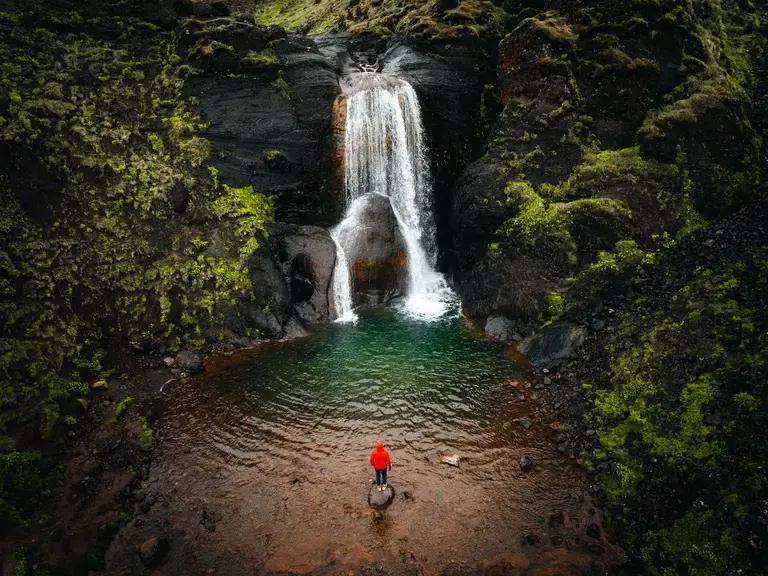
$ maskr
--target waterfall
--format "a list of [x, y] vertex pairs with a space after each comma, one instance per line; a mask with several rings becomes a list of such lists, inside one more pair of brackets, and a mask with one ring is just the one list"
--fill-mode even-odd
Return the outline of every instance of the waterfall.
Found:
[[388, 197], [400, 231], [405, 241], [408, 258], [408, 285], [403, 310], [414, 318], [429, 319], [441, 317], [455, 302], [455, 297], [448, 287], [443, 276], [435, 270], [437, 254], [436, 233], [431, 204], [431, 181], [420, 109], [415, 91], [409, 83], [393, 77], [369, 71], [349, 76], [344, 88], [347, 99], [345, 138], [345, 195], [347, 210], [344, 219], [331, 233], [337, 245], [337, 261], [333, 279], [334, 300], [339, 321], [353, 319], [348, 263], [344, 253], [350, 251], [349, 238], [355, 238], [350, 232], [361, 228], [358, 206], [366, 195], [373, 193]]
[[331, 235], [336, 247], [336, 264], [333, 276], [332, 286], [334, 303], [337, 317], [336, 322], [354, 322], [356, 319], [351, 293], [349, 273], [349, 267], [344, 250], [341, 246], [333, 230]]

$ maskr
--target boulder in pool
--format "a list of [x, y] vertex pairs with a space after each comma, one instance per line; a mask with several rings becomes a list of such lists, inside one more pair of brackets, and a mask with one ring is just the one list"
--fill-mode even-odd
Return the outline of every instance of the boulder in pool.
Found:
[[368, 501], [371, 507], [378, 510], [382, 510], [388, 507], [392, 502], [395, 495], [394, 489], [389, 484], [385, 491], [379, 491], [377, 485], [372, 485], [369, 492]]

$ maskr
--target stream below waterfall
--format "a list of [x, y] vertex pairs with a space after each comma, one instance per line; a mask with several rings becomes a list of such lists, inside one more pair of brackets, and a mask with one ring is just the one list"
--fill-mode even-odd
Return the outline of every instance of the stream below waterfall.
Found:
[[[302, 340], [270, 344], [213, 360], [202, 375], [174, 387], [158, 431], [162, 456], [151, 469], [166, 508], [155, 507], [156, 513], [172, 518], [173, 527], [209, 547], [235, 552], [252, 566], [268, 570], [305, 572], [375, 562], [392, 567], [415, 563], [424, 574], [436, 573], [450, 565], [474, 565], [504, 553], [522, 563], [549, 554], [579, 550], [587, 545], [584, 529], [599, 522], [599, 514], [591, 509], [584, 472], [574, 460], [555, 451], [556, 427], [531, 382], [530, 367], [506, 346], [465, 333], [457, 314], [432, 322], [418, 322], [387, 308], [364, 311], [356, 325], [331, 325]], [[389, 481], [397, 493], [394, 502], [379, 519], [366, 502], [373, 475], [366, 457], [379, 439], [385, 442], [394, 462]], [[525, 474], [518, 463], [524, 454], [534, 458], [534, 471]], [[440, 463], [442, 455], [459, 454], [459, 468]], [[600, 537], [588, 544], [604, 550], [606, 560], [613, 551]]]

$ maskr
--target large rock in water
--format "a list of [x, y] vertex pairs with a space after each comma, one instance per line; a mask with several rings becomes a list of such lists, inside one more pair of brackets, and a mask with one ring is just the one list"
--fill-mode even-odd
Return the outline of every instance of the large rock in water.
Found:
[[344, 248], [347, 259], [352, 271], [352, 291], [359, 302], [375, 304], [387, 301], [394, 297], [404, 294], [407, 286], [407, 255], [405, 241], [401, 233], [389, 198], [376, 194], [368, 194], [357, 200], [352, 208], [353, 217], [347, 219], [339, 230], [339, 242]]
[[375, 484], [371, 486], [368, 498], [369, 505], [373, 508], [378, 510], [382, 510], [388, 507], [394, 499], [395, 493], [393, 488], [389, 485], [387, 487], [385, 491], [379, 491], [377, 486]]

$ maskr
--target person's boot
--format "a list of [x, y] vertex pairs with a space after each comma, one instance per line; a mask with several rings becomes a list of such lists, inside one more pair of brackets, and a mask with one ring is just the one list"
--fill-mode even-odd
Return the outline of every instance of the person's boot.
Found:
[[382, 491], [386, 491], [387, 489], [387, 485], [388, 484], [384, 483], [381, 488]]

